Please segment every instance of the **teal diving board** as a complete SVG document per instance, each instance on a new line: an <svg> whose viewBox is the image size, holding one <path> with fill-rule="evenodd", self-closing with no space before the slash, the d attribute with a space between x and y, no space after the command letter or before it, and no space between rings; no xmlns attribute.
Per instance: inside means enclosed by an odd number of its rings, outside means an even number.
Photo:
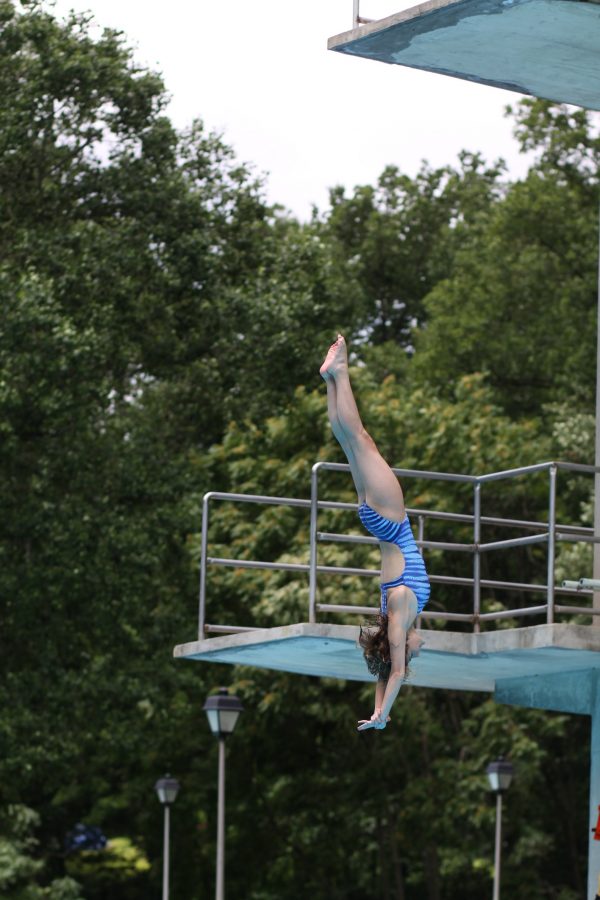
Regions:
<svg viewBox="0 0 600 900"><path fill-rule="evenodd" d="M576 672L600 670L600 628L567 624L545 624L515 629L503 629L480 633L464 633L425 629L420 632L425 641L421 654L411 662L410 684L415 686L459 690L494 692L508 679L514 691L515 679L525 682L532 678L551 678ZM175 647L174 656L179 659L250 666L307 675L366 682L374 680L366 668L358 642L359 628L355 626L302 623L268 629L259 629L187 643Z"/></svg>
<svg viewBox="0 0 600 900"><path fill-rule="evenodd" d="M600 4L597 0L457 0L429 0L419 5L330 38L327 48L343 53L446 75L552 100L600 110Z"/></svg>

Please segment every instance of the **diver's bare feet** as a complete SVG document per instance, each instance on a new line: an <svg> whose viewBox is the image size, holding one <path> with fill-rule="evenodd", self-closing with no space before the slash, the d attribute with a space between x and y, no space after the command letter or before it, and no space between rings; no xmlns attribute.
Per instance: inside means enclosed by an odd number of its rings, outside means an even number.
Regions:
<svg viewBox="0 0 600 900"><path fill-rule="evenodd" d="M344 337L340 334L338 334L336 341L331 345L324 361L320 369L321 376L326 380L330 377L335 377L340 368L347 367L347 350Z"/></svg>

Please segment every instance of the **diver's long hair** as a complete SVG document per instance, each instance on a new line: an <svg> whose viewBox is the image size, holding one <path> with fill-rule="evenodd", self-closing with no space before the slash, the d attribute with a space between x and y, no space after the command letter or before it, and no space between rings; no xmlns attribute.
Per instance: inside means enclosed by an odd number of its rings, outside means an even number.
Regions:
<svg viewBox="0 0 600 900"><path fill-rule="evenodd" d="M379 612L376 619L376 627L360 627L359 644L362 648L366 663L370 673L382 680L387 680L391 671L391 658L388 634L388 616ZM405 669L404 680L408 679L409 671L408 640L405 647ZM411 630L409 629L407 637Z"/></svg>
<svg viewBox="0 0 600 900"><path fill-rule="evenodd" d="M388 676L391 669L391 661L388 634L388 616L381 613L376 618L376 627L360 628L359 644L362 648L366 663L370 673L384 679Z"/></svg>

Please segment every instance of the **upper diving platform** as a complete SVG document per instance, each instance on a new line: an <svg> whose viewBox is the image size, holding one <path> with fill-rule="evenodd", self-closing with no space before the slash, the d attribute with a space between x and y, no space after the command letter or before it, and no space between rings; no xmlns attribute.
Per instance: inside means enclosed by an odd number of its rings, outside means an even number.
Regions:
<svg viewBox="0 0 600 900"><path fill-rule="evenodd" d="M600 0L430 0L390 16L365 24L329 39L327 48L343 53L434 72L552 100L600 110Z"/></svg>
<svg viewBox="0 0 600 900"><path fill-rule="evenodd" d="M578 686L568 707L551 707L573 711L574 699L582 703L583 673L600 669L600 629L567 624L544 625L479 633L461 633L428 629L420 633L426 642L418 657L412 661L408 685L423 687L496 693L509 688L513 682L578 673ZM262 629L183 644L175 648L174 657L201 661L245 665L300 674L368 682L376 680L368 672L357 643L359 630L357 626L304 623L269 629Z"/></svg>
<svg viewBox="0 0 600 900"><path fill-rule="evenodd" d="M429 605L418 621L425 644L420 656L412 662L411 685L495 692L516 678L522 685L536 679L577 674L578 684L583 684L583 675L600 669L600 628L555 621L558 616L583 615L592 617L600 614L600 606L589 602L597 585L573 582L561 586L555 583L555 554L559 542L600 543L592 528L581 524L562 524L556 521L557 480L560 472L594 476L596 468L572 463L551 462L478 476L402 469L393 469L403 480L459 482L461 494L472 490L472 507L463 498L461 511L408 508L422 554L435 553L435 564L428 566L433 587L440 583L463 594L459 612ZM319 499L320 481L328 471L350 473L346 464L320 462L313 465L310 499L210 492L203 499L198 638L175 647L174 656L179 659L247 665L294 673L361 681L372 681L357 643L359 628L346 622L349 617L376 614L378 608L319 602L318 586L322 579L348 575L377 579L378 570L319 564L319 546L325 542L375 544L378 540L362 534L338 534L319 530L319 518L325 510L356 510L356 504ZM284 571L308 579L307 621L264 629L259 622L230 623L207 622L208 574L215 567ZM210 556L210 517L213 504L224 502L300 508L309 517L306 563ZM545 521L483 515L481 490L493 482L534 477L547 479L548 507ZM482 577L482 555L533 545L546 557L547 582L496 580ZM456 553L472 558L472 577L448 575L443 570L443 554ZM506 591L511 596L533 596L533 603L517 607L486 603L486 595L496 596ZM428 540L425 536L428 522L449 529L448 540ZM504 528L519 536L496 540L483 540L490 528L494 537ZM538 621L529 627L506 627L530 616ZM450 631L445 623L459 623L472 631ZM459 528L462 541L451 540L453 529ZM587 598L588 604L572 603L573 596ZM471 598L471 611L465 611L465 595ZM330 620L337 615L347 620L342 625Z"/></svg>

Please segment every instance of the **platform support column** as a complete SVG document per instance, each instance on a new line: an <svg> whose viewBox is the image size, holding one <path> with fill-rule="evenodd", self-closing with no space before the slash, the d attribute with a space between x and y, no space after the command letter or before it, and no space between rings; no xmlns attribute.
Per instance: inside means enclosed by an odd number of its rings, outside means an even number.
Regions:
<svg viewBox="0 0 600 900"><path fill-rule="evenodd" d="M589 825L588 880L588 900L596 900L598 881L600 874L600 841L594 839L594 832L598 819L600 800L600 674L597 670L592 675L593 682L592 686L591 709L590 772Z"/></svg>
<svg viewBox="0 0 600 900"><path fill-rule="evenodd" d="M595 467L600 466L600 264L599 262L598 277L598 300L597 323L597 349L596 394L595 445ZM594 480L595 491L594 510L594 534L596 538L600 537L600 473L596 472ZM596 543L593 546L593 579L600 579L600 544ZM593 608L600 608L600 592L596 591L593 595ZM600 627L600 616L592 616L592 624ZM599 261L600 259L600 244L599 246Z"/></svg>

